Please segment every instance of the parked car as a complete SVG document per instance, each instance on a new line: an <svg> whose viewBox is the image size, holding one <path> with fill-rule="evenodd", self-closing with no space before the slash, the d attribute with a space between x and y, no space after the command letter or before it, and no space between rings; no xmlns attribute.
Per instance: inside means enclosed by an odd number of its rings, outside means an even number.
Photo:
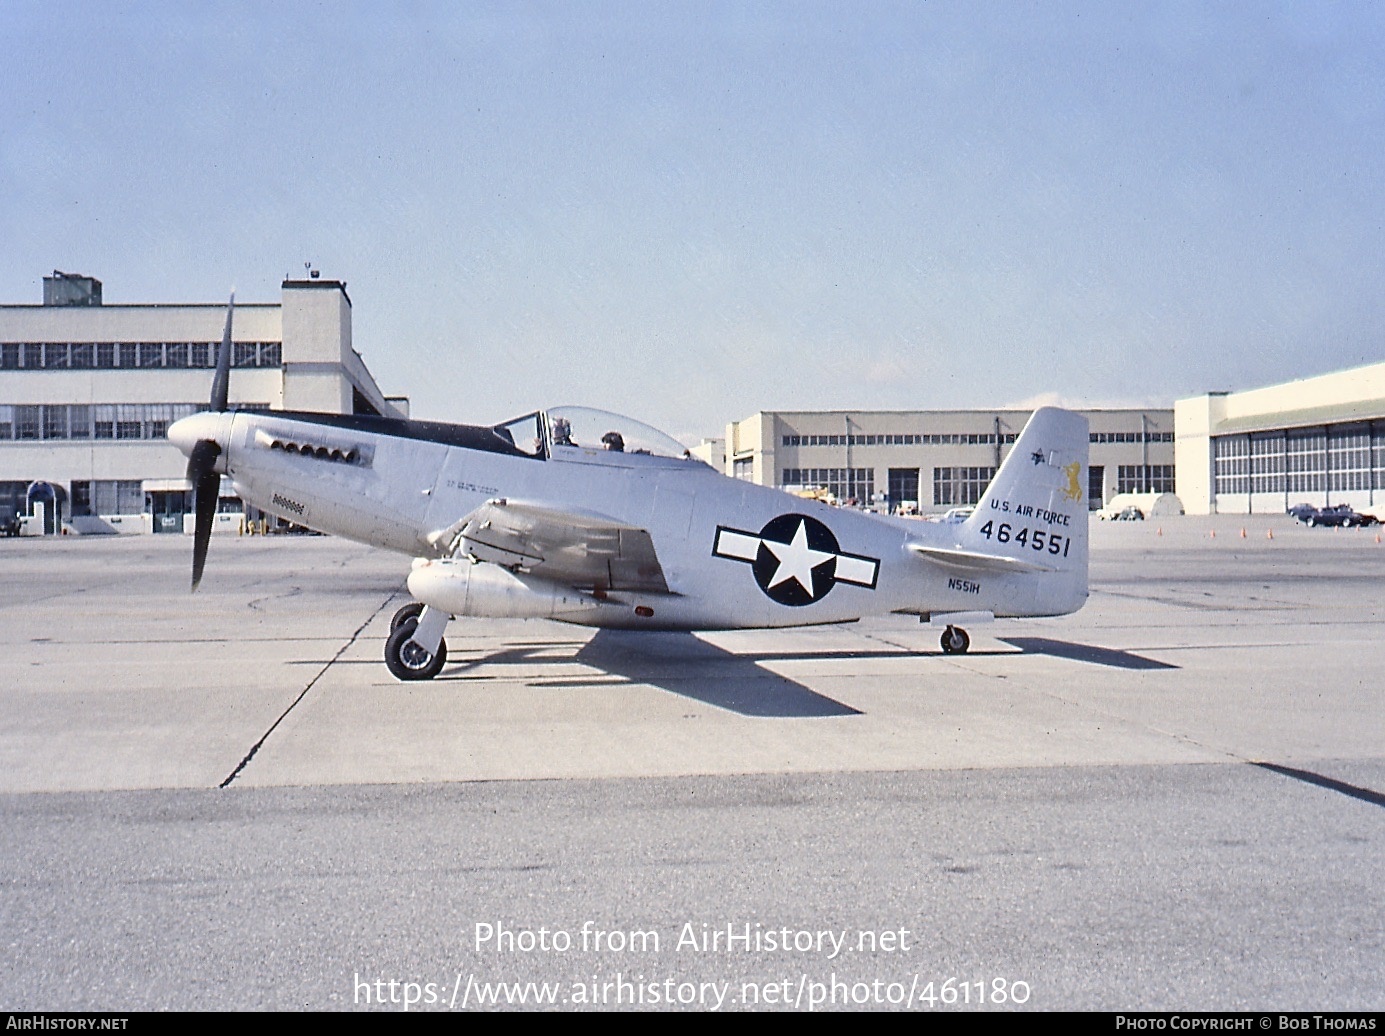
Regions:
<svg viewBox="0 0 1385 1036"><path fill-rule="evenodd" d="M1358 513L1350 505L1342 504L1319 508L1310 508L1304 509L1307 505L1298 505L1289 511L1301 522L1310 527L1365 527L1381 524L1374 515Z"/></svg>
<svg viewBox="0 0 1385 1036"><path fill-rule="evenodd" d="M1141 521L1146 518L1143 512L1138 506L1130 505L1112 514L1104 510L1098 513L1100 520L1125 521Z"/></svg>

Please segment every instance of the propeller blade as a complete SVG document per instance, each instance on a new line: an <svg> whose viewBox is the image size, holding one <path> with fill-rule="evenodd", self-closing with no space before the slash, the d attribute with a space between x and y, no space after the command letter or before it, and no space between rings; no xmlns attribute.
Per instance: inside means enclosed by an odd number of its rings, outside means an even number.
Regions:
<svg viewBox="0 0 1385 1036"><path fill-rule="evenodd" d="M191 590L196 591L202 577L211 533L217 507L220 482L220 475L213 469L221 450L217 443L211 440L203 439L196 443L189 458L187 477L194 487L194 500L195 520L193 566Z"/></svg>
<svg viewBox="0 0 1385 1036"><path fill-rule="evenodd" d="M232 292L228 305L222 341L219 348L211 393L209 410L222 413L228 409L229 373L232 357L232 329L234 305L234 292Z"/></svg>

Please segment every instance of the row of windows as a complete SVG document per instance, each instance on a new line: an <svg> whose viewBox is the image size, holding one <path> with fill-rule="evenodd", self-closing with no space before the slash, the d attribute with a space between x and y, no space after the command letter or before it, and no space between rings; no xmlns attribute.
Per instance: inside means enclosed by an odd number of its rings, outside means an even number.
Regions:
<svg viewBox="0 0 1385 1036"><path fill-rule="evenodd" d="M934 434L819 435L782 435L782 445L788 447L821 446L932 445L996 445L995 433L938 433ZM1173 443L1173 432L1143 432L1092 432L1089 436L1090 442L1096 444L1123 443ZM1002 444L1013 444L1017 437L1016 433L1006 433L1001 436Z"/></svg>
<svg viewBox="0 0 1385 1036"><path fill-rule="evenodd" d="M840 501L854 500L862 502L871 500L874 494L874 468L787 468L783 470L781 488L797 488L806 489L825 488Z"/></svg>
<svg viewBox="0 0 1385 1036"><path fill-rule="evenodd" d="M1094 444L1129 443L1137 444L1142 442L1153 443L1172 443L1174 439L1174 433L1170 431L1163 432L1151 431L1144 432L1090 432L1089 441Z"/></svg>
<svg viewBox="0 0 1385 1036"><path fill-rule="evenodd" d="M1385 422L1216 437L1212 440L1215 492L1219 494L1259 493L1288 493L1385 489Z"/></svg>
<svg viewBox="0 0 1385 1036"><path fill-rule="evenodd" d="M205 408L205 404L84 404L0 405L0 443L15 441L103 440L154 440L164 438L170 423Z"/></svg>
<svg viewBox="0 0 1385 1036"><path fill-rule="evenodd" d="M199 342L166 343L162 342L105 342L101 343L0 343L0 370L168 369L215 368L219 343ZM282 345L278 342L237 342L233 344L232 366L239 368L277 368L282 366Z"/></svg>
<svg viewBox="0 0 1385 1036"><path fill-rule="evenodd" d="M847 446L908 445L994 445L996 440L995 433L943 433L939 434L806 435L786 435L782 437L782 446ZM1001 436L1003 444L1012 444L1017 438L1016 433L1008 433Z"/></svg>
<svg viewBox="0 0 1385 1036"><path fill-rule="evenodd" d="M1116 493L1171 493L1175 491L1175 465L1118 465ZM1100 496L1100 490L1093 496Z"/></svg>

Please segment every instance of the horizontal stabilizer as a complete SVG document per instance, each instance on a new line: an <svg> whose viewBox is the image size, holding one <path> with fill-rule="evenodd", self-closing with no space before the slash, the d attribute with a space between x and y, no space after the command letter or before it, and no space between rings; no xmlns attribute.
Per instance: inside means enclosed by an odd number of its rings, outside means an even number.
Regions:
<svg viewBox="0 0 1385 1036"><path fill-rule="evenodd" d="M952 548L934 547L912 541L907 546L910 551L921 557L947 567L961 570L1008 573L1037 573L1058 571L1054 568L1024 559Z"/></svg>

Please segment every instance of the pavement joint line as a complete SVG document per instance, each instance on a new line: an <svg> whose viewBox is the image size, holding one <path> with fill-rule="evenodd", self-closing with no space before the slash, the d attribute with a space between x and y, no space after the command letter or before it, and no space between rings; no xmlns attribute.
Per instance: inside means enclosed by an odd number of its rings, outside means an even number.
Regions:
<svg viewBox="0 0 1385 1036"><path fill-rule="evenodd" d="M218 785L218 789L225 789L238 777L255 756L260 748L295 707L305 698L307 694L325 674L358 639L363 632L398 596L398 591L392 591L359 626L339 649L308 682L299 694L256 742L232 772Z"/></svg>

